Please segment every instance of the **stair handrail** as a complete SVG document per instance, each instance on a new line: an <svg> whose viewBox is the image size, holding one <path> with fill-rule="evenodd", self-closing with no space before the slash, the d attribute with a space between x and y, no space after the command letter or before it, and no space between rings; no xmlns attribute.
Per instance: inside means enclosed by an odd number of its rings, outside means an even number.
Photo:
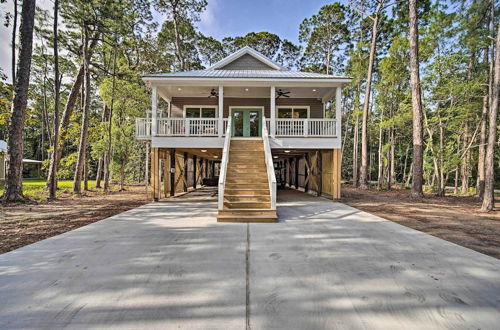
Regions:
<svg viewBox="0 0 500 330"><path fill-rule="evenodd" d="M271 150L269 140L269 136L267 128L265 124L262 126L263 140L265 156L265 160L267 171L268 180L271 197L271 209L275 210L276 208L277 186L275 173L274 168L274 164ZM266 123L266 119L263 115L263 123Z"/></svg>
<svg viewBox="0 0 500 330"><path fill-rule="evenodd" d="M219 177L218 188L218 210L222 210L224 205L224 194L226 178L227 168L229 157L229 152L231 136L231 128L232 122L231 118L229 118L226 130L226 133L224 142L224 146L222 154L221 164Z"/></svg>

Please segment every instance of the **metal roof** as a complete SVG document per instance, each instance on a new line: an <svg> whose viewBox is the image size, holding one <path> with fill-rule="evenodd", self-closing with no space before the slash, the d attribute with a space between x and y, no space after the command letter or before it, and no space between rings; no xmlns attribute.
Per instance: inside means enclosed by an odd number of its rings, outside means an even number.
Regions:
<svg viewBox="0 0 500 330"><path fill-rule="evenodd" d="M167 73L149 74L144 76L144 78L246 78L275 79L351 79L348 77L342 76L338 76L309 72L302 72L286 70L194 70L196 71L191 71Z"/></svg>

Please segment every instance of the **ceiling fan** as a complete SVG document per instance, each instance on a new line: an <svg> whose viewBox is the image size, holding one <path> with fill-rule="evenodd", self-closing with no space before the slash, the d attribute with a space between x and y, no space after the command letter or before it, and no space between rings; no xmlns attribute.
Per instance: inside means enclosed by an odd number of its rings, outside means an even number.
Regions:
<svg viewBox="0 0 500 330"><path fill-rule="evenodd" d="M284 97L288 97L286 98L291 97L287 94L290 94L290 91L286 91L286 92L281 89L279 89L276 91L277 97L275 98L279 98L283 96Z"/></svg>
<svg viewBox="0 0 500 330"><path fill-rule="evenodd" d="M217 93L216 89L212 89L209 96L207 97L211 98L215 98L219 96L218 91Z"/></svg>

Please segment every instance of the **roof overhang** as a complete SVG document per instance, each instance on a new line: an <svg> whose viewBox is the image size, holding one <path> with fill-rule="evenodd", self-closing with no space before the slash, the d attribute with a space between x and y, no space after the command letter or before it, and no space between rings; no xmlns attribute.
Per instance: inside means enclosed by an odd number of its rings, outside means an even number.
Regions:
<svg viewBox="0 0 500 330"><path fill-rule="evenodd" d="M309 78L235 78L221 78L199 77L195 78L177 77L172 77L146 76L142 79L151 86L171 85L186 86L234 86L263 87L279 86L286 87L315 87L341 87L351 82L353 79L346 77L313 79Z"/></svg>

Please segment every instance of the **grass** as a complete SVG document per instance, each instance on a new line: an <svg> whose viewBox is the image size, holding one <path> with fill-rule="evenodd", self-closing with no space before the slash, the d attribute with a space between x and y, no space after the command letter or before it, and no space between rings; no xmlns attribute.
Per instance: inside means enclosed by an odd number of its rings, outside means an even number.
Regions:
<svg viewBox="0 0 500 330"><path fill-rule="evenodd" d="M47 198L48 194L47 190L45 189L46 181L45 179L23 179L23 192L25 196L31 198L39 200L43 200ZM64 193L71 193L72 190L73 180L62 180L58 182L58 189L57 194L58 196ZM88 180L89 189L95 189L95 180ZM0 196L3 195L4 188L3 185L0 189Z"/></svg>

